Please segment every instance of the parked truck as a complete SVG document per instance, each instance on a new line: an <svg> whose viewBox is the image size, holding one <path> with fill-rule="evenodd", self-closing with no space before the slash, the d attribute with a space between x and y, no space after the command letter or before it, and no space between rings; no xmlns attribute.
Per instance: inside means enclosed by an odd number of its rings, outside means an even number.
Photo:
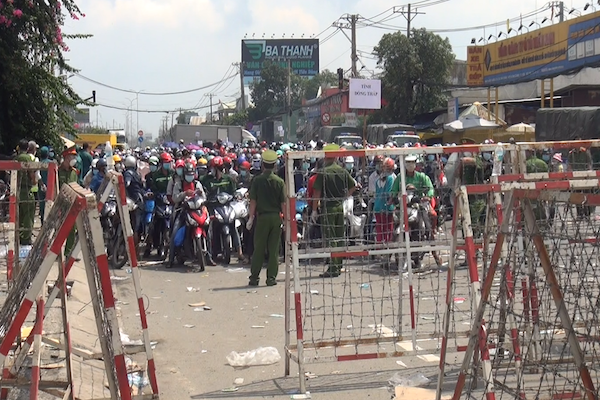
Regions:
<svg viewBox="0 0 600 400"><path fill-rule="evenodd" d="M196 143L197 141L210 142L215 142L219 139L225 142L237 143L241 143L245 140L242 134L243 127L239 126L215 125L198 125L176 124L172 141L178 142L182 140L186 143Z"/></svg>

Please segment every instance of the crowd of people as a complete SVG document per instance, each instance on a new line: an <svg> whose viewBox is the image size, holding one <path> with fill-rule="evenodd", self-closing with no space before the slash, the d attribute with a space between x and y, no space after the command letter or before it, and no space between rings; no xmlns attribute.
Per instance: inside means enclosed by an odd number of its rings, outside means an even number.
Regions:
<svg viewBox="0 0 600 400"><path fill-rule="evenodd" d="M245 234L231 236L240 263L251 263L250 285L257 285L265 256L268 261L266 285L275 285L285 212L285 153L298 150L339 150L340 146L319 141L306 144L250 142L245 145L218 142L186 145L182 140L177 148L149 147L113 152L109 149L91 149L88 145L66 148L57 153L54 149L24 140L19 145L15 159L21 161L58 162L59 184L75 182L97 193L110 167L123 174L128 198L141 205L147 193L165 196L175 209L188 197L200 194L207 199L224 192L233 196L238 188L248 188L249 216L243 228ZM362 196L368 199L368 213L374 217L365 232L371 232L376 242L385 243L394 240L394 214L403 185L430 204L427 208L432 228L430 238L443 231L442 225L449 213L451 188L447 175L458 173L465 184L485 183L489 180L497 157L491 152L457 154L455 159L444 154L428 154L418 142L411 145L416 151L405 158L405 181L401 182L398 158L379 156L357 159L353 157L317 159L313 157L294 160L293 185L295 192L306 190L309 220L314 225L319 225L328 247L339 247L344 237L344 198ZM35 210L34 198L38 198L40 220L44 222L44 201L48 176L46 171L24 173L19 182L19 207L20 241L22 245L31 244ZM592 169L593 160L589 149L578 148L569 152L563 164L563 153L545 149L529 153L526 163L527 172L539 172ZM484 216L486 198L475 195L470 201L472 219L476 221ZM322 277L336 277L340 275L342 259L332 258ZM159 257L165 258L168 249L150 240L144 250L146 258L155 249ZM210 245L206 257L206 265L215 265L220 250ZM137 243L141 228L141 217L134 215L132 224ZM75 238L74 233L68 238L65 254L71 250ZM167 266L173 266L172 244ZM342 148L362 147L357 144L343 144ZM453 161L460 161L460 171L456 170ZM442 263L435 254L436 263ZM510 162L506 154L504 163ZM380 147L395 147L389 144Z"/></svg>

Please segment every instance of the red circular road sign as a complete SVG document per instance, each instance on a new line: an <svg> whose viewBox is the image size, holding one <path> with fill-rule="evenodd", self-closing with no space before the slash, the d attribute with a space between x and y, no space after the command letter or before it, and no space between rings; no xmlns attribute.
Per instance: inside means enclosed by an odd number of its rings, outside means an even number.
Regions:
<svg viewBox="0 0 600 400"><path fill-rule="evenodd" d="M325 123L329 123L330 121L330 114L328 113L323 113L321 119L322 117L322 122Z"/></svg>
<svg viewBox="0 0 600 400"><path fill-rule="evenodd" d="M141 130L138 131L138 136L142 137L143 135L143 131Z"/></svg>

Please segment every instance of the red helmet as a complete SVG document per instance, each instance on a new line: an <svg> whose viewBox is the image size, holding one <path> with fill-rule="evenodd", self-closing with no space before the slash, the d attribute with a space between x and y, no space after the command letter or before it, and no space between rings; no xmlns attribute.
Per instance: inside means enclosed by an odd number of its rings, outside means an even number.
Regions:
<svg viewBox="0 0 600 400"><path fill-rule="evenodd" d="M172 158L170 154L166 152L162 152L160 156L161 162L166 163L172 162Z"/></svg>
<svg viewBox="0 0 600 400"><path fill-rule="evenodd" d="M228 157L232 160L237 160L237 155L234 153L232 152L228 154Z"/></svg>
<svg viewBox="0 0 600 400"><path fill-rule="evenodd" d="M224 164L223 158L219 156L215 156L211 161L211 166L214 167L222 167Z"/></svg>
<svg viewBox="0 0 600 400"><path fill-rule="evenodd" d="M240 164L240 168L244 169L249 170L251 166L249 162L247 161L245 161Z"/></svg>
<svg viewBox="0 0 600 400"><path fill-rule="evenodd" d="M225 156L224 158L223 156L223 164L227 165L231 165L232 164L232 160L229 156Z"/></svg>
<svg viewBox="0 0 600 400"><path fill-rule="evenodd" d="M178 160L177 160L175 164L175 168L183 168L185 167L185 163L184 160L180 159Z"/></svg>
<svg viewBox="0 0 600 400"><path fill-rule="evenodd" d="M376 155L374 158L374 162L376 163L383 162L384 160L384 156L382 155Z"/></svg>

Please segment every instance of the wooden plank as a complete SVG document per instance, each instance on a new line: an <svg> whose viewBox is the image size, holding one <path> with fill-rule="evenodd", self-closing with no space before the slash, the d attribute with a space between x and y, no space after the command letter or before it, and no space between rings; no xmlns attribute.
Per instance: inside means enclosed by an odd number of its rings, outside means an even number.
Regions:
<svg viewBox="0 0 600 400"><path fill-rule="evenodd" d="M99 353L95 353L88 350L79 348L75 346L72 346L72 350L73 354L83 358L84 360L95 359L102 359L103 356L101 352ZM47 337L42 337L42 341L46 344L54 347L64 351L66 347L59 340Z"/></svg>

